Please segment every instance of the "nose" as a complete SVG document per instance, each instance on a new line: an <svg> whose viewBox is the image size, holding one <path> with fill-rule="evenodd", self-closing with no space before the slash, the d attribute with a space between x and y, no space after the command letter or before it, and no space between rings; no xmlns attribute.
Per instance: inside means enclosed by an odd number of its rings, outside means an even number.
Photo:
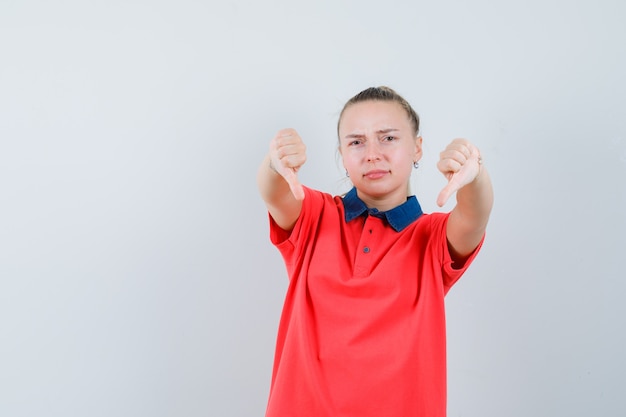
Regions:
<svg viewBox="0 0 626 417"><path fill-rule="evenodd" d="M371 140L366 142L367 147L366 148L366 157L368 162L373 162L381 160L381 154L380 145L377 140L376 142Z"/></svg>

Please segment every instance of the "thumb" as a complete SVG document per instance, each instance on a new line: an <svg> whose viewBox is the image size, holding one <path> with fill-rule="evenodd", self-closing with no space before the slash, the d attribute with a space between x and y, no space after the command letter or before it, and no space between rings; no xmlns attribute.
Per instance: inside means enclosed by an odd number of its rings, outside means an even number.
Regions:
<svg viewBox="0 0 626 417"><path fill-rule="evenodd" d="M295 170L290 168L286 168L283 176L290 188L290 189L296 200L304 200L305 196L304 190L302 185L299 181Z"/></svg>
<svg viewBox="0 0 626 417"><path fill-rule="evenodd" d="M446 203L452 194L456 191L453 186L450 182L439 194L437 200L437 204L439 207L443 207Z"/></svg>
<svg viewBox="0 0 626 417"><path fill-rule="evenodd" d="M442 189L437 198L437 204L439 207L443 207L451 196L460 188L458 183L455 179L455 175L451 174L448 178L449 180L448 184Z"/></svg>

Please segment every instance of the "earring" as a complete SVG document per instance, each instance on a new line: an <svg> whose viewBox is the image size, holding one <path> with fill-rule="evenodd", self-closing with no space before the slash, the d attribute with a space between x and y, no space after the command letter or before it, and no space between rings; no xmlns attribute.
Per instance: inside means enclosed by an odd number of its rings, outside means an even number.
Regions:
<svg viewBox="0 0 626 417"><path fill-rule="evenodd" d="M413 163L413 167L416 169L420 168L419 167L419 163L420 162L416 161Z"/></svg>
<svg viewBox="0 0 626 417"><path fill-rule="evenodd" d="M348 177L350 177L348 172L346 168L345 173L346 177L350 178Z"/></svg>

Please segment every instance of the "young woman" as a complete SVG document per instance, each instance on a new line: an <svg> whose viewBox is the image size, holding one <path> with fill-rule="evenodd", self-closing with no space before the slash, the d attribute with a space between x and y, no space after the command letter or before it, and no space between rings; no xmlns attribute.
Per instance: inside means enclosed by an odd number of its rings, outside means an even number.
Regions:
<svg viewBox="0 0 626 417"><path fill-rule="evenodd" d="M442 417L446 415L446 364L444 296L470 265L481 246L493 202L492 186L477 147L465 139L455 139L441 154L437 167L449 180L436 201L441 207L454 192L458 203L450 213L423 214L416 197L410 196L409 179L422 155L422 139L419 135L419 118L409 104L389 87L365 89L346 103L338 122L339 149L346 172L354 186L344 197L336 197L305 187L298 182L297 173L306 160L305 145L294 129L281 130L270 142L270 150L258 172L258 187L270 214L270 239L283 256L290 281L279 327L267 417L336 417L340 416L405 417L413 416Z"/></svg>

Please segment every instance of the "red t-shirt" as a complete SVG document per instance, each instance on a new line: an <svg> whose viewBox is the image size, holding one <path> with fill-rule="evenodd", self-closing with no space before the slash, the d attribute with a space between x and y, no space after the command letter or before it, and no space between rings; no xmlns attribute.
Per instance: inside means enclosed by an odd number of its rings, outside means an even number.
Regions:
<svg viewBox="0 0 626 417"><path fill-rule="evenodd" d="M453 269L446 239L447 213L422 214L399 232L393 229L385 218L364 214L346 222L343 199L306 188L301 215L290 233L280 229L270 217L270 237L284 258L290 280L279 327L272 379L266 417L444 417L446 413L446 353L444 295L466 270L476 255L478 248L460 269Z"/></svg>

